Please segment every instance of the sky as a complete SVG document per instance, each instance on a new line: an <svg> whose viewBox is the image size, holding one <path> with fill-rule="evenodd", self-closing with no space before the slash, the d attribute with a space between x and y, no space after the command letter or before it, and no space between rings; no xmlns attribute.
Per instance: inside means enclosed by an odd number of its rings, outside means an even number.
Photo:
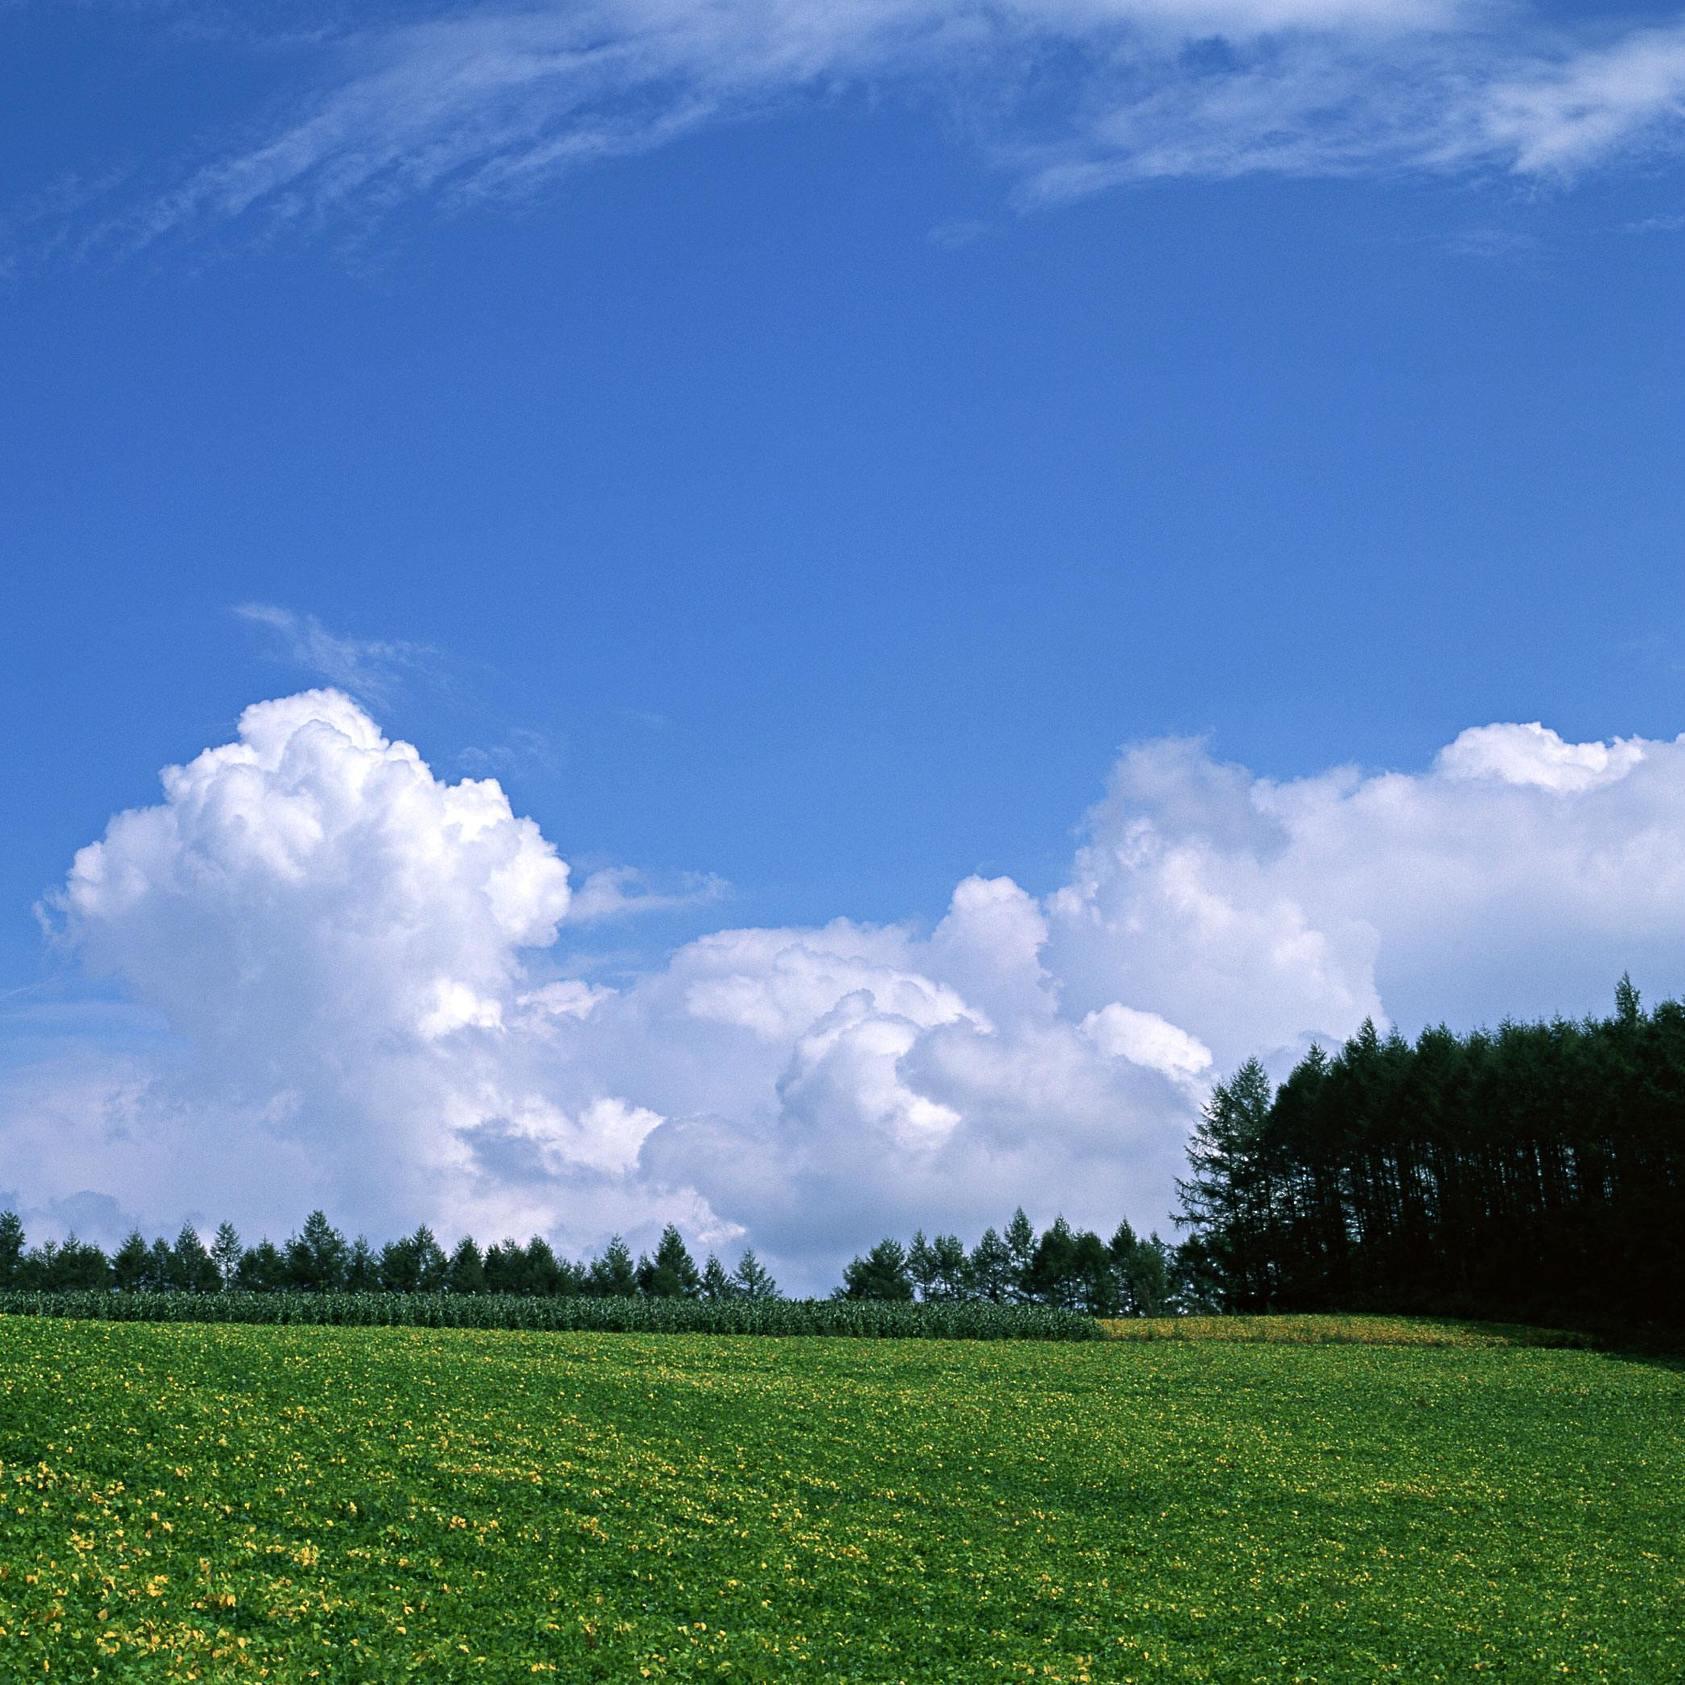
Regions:
<svg viewBox="0 0 1685 1685"><path fill-rule="evenodd" d="M1347 0L622 0L527 7L197 3L0 4L0 773L0 1194L38 1236L217 1223L282 1238L316 1204L353 1232L544 1233L575 1256L676 1220L699 1251L756 1245L789 1287L822 1289L878 1235L1052 1218L1168 1229L1184 1137L1212 1083L1254 1053L1277 1071L1371 1017L1404 1029L1603 1010L1623 969L1654 999L1684 987L1685 14L1669 8Z"/></svg>

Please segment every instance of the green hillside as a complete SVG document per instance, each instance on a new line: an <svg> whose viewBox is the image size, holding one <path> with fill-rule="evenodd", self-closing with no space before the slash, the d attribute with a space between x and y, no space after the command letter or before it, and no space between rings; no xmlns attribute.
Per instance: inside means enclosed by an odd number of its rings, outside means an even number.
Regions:
<svg viewBox="0 0 1685 1685"><path fill-rule="evenodd" d="M0 1318L0 1669L8 1679L391 1679L1316 1680L1511 1678L1685 1679L1685 1372L1590 1351L1505 1344L1501 1333L1400 1344L1160 1340L1066 1345L109 1323Z"/></svg>

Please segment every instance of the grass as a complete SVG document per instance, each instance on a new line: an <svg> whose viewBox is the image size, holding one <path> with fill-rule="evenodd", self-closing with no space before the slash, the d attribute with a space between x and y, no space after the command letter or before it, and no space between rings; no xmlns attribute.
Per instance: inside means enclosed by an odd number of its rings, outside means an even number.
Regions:
<svg viewBox="0 0 1685 1685"><path fill-rule="evenodd" d="M1060 1345L122 1323L0 1317L0 1674L9 1679L598 1679L1411 1681L1476 1677L1655 1681L1685 1678L1685 1375L1588 1351L1495 1344L1158 1340Z"/></svg>
<svg viewBox="0 0 1685 1685"><path fill-rule="evenodd" d="M1302 1345L1349 1344L1387 1346L1479 1348L1526 1347L1590 1347L1598 1343L1584 1333L1528 1325L1369 1314L1305 1314L1283 1315L1177 1317L1101 1320L1109 1338L1140 1341L1179 1340L1206 1343L1260 1343Z"/></svg>

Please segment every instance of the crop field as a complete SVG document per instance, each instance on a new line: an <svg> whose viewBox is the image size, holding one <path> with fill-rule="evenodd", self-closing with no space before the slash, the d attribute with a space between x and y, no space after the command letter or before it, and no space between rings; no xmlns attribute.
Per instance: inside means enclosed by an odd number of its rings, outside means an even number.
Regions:
<svg viewBox="0 0 1685 1685"><path fill-rule="evenodd" d="M663 1679L1409 1681L1470 1678L1672 1681L1685 1678L1685 1374L1666 1364L1484 1340L956 1342L85 1321L0 1317L0 1677L9 1679Z"/></svg>

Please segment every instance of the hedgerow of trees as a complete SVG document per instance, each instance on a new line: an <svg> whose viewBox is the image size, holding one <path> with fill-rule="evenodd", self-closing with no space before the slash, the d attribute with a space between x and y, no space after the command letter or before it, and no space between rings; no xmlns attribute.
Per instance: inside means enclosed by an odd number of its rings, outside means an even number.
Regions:
<svg viewBox="0 0 1685 1685"><path fill-rule="evenodd" d="M1685 1325L1685 1005L1667 1000L1647 1013L1629 979L1622 978L1609 1018L1516 1023L1460 1035L1437 1025L1410 1042L1367 1023L1335 1054L1314 1047L1276 1089L1255 1059L1215 1089L1192 1139L1179 1219L1190 1231L1179 1255L1205 1293L1234 1311L1370 1308L1487 1316Z"/></svg>
<svg viewBox="0 0 1685 1685"><path fill-rule="evenodd" d="M220 1224L208 1245L190 1223L170 1242L132 1232L109 1258L99 1247L73 1238L29 1248L18 1216L0 1212L0 1290L62 1292L108 1289L128 1293L383 1293L757 1301L780 1298L776 1283L751 1248L744 1251L731 1271L712 1253L699 1268L676 1227L667 1226L652 1254L635 1258L618 1235L588 1264L560 1258L542 1237L481 1247L465 1236L447 1253L427 1226L375 1250L362 1235L349 1241L319 1209L280 1247L266 1239L245 1247L231 1223ZM1139 1238L1126 1221L1105 1241L1058 1218L1040 1235L1020 1208L1001 1234L990 1228L969 1250L956 1235L916 1233L910 1245L887 1238L848 1265L835 1299L915 1303L1031 1305L1109 1316L1162 1314L1190 1303L1184 1262L1156 1235Z"/></svg>

